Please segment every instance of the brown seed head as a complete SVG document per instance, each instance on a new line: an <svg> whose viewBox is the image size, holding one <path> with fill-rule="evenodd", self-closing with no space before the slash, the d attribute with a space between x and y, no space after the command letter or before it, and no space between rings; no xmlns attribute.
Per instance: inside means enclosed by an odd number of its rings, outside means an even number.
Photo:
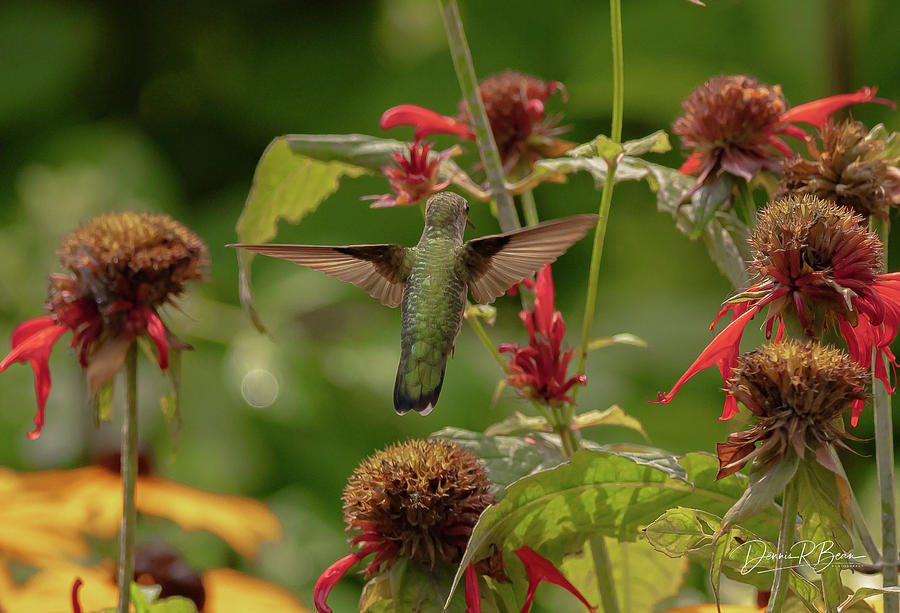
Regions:
<svg viewBox="0 0 900 613"><path fill-rule="evenodd" d="M456 443L438 439L428 439L394 444L363 461L350 478L343 494L344 517L347 528L362 531L350 541L381 545L380 553L367 568L368 575L377 572L383 562L389 568L398 557L410 558L431 567L440 562L451 563L459 561L480 513L495 500L490 492L491 485L481 461L472 453Z"/></svg>
<svg viewBox="0 0 900 613"><path fill-rule="evenodd" d="M874 215L887 220L890 206L895 205L891 197L893 190L889 189L894 181L888 161L883 156L885 144L881 139L868 137L868 133L863 123L849 119L836 124L828 120L821 129L822 151L818 151L812 141L808 141L808 147L813 159L809 160L799 155L786 162L775 198L780 198L792 194L810 194L850 208L865 218Z"/></svg>
<svg viewBox="0 0 900 613"><path fill-rule="evenodd" d="M733 473L755 456L767 465L778 462L792 449L802 458L806 448L815 450L828 443L843 444L844 432L835 425L835 420L852 402L865 399L869 373L852 361L849 355L833 347L791 339L777 344L769 344L741 356L727 385L729 392L752 411L758 420L752 429L730 435L727 443L718 445L721 468L720 477Z"/></svg>
<svg viewBox="0 0 900 613"><path fill-rule="evenodd" d="M787 111L787 105L779 85L769 86L749 77L741 75L721 75L704 82L688 95L682 106L685 112L672 125L673 132L681 137L682 146L703 153L716 149L735 147L752 148L765 143L779 125L781 116Z"/></svg>
<svg viewBox="0 0 900 613"><path fill-rule="evenodd" d="M555 81L544 81L535 77L510 70L484 79L478 86L494 138L505 166L513 166L525 157L529 163L541 157L557 157L575 145L552 137L558 130L553 130L554 118L546 121L544 105L549 97L558 89L562 89L562 85ZM471 125L468 103L463 99L459 104L458 120Z"/></svg>
<svg viewBox="0 0 900 613"><path fill-rule="evenodd" d="M128 300L153 308L180 294L186 281L201 279L209 260L207 248L200 238L181 224L162 214L123 212L103 215L94 218L65 237L57 253L63 266L73 272L79 284L85 287L101 307L119 300Z"/></svg>

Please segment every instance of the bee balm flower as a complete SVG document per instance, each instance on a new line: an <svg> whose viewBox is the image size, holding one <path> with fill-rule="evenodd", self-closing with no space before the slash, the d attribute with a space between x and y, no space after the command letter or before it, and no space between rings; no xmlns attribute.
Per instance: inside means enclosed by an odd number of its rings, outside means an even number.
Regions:
<svg viewBox="0 0 900 613"><path fill-rule="evenodd" d="M0 373L14 362L30 362L34 371L38 412L34 420L36 428L28 437L37 439L44 422L44 409L51 385L48 360L54 344L65 332L72 331L72 345L85 369L90 393L95 393L120 370L128 349L137 337L147 334L156 346L159 369L167 369L169 348L180 350L189 347L168 331L157 314L157 309L183 292L185 281L201 279L208 262L207 248L198 236L166 215L124 212L96 217L65 237L57 253L63 266L70 274L52 274L47 305L50 315L27 320L16 327L11 336L12 351L0 362Z"/></svg>

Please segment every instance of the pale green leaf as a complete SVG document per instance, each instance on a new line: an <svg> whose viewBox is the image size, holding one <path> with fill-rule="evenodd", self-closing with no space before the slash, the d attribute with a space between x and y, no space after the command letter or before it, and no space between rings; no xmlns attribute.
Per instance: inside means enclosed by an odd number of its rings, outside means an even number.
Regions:
<svg viewBox="0 0 900 613"><path fill-rule="evenodd" d="M621 542L606 538L606 544L620 611L631 613L652 613L657 603L678 593L688 568L688 559L673 559L657 552L645 541ZM600 595L589 538L579 552L565 557L560 567L562 574L577 587L591 604L600 603Z"/></svg>
<svg viewBox="0 0 900 613"><path fill-rule="evenodd" d="M641 156L647 153L665 153L672 149L667 133L663 130L659 130L643 138L627 141L622 144L622 148L625 154L631 156Z"/></svg>
<svg viewBox="0 0 900 613"><path fill-rule="evenodd" d="M467 319L474 317L480 318L485 320L485 323L492 326L495 323L497 311L493 305L473 304L468 304L464 312L464 317Z"/></svg>
<svg viewBox="0 0 900 613"><path fill-rule="evenodd" d="M776 497L782 493L786 484L792 479L797 471L799 460L796 455L790 454L773 466L763 466L754 461L748 486L738 501L728 510L723 519L723 529L737 523L745 523L751 518L765 510L770 509Z"/></svg>
<svg viewBox="0 0 900 613"><path fill-rule="evenodd" d="M691 203L694 226L689 236L693 240L697 238L702 234L705 227L714 216L717 211L721 210L730 199L737 180L731 174L723 173L711 183L702 186L694 192L691 198Z"/></svg>
<svg viewBox="0 0 900 613"><path fill-rule="evenodd" d="M848 610L855 605L870 597L890 593L900 594L900 587L892 587L876 588L864 587L858 589L849 596L839 605L838 610L841 613Z"/></svg>
<svg viewBox="0 0 900 613"><path fill-rule="evenodd" d="M503 420L488 427L485 431L485 435L489 436L502 435L506 435L523 432L536 431L542 431L549 432L553 429L544 418L539 416L527 416L517 411L510 416Z"/></svg>
<svg viewBox="0 0 900 613"><path fill-rule="evenodd" d="M595 426L619 426L638 431L646 440L650 440L640 421L636 418L625 413L623 409L617 405L614 405L605 410L593 410L574 416L574 427L578 429Z"/></svg>
<svg viewBox="0 0 900 613"><path fill-rule="evenodd" d="M94 405L95 425L100 425L98 423L110 421L113 415L113 402L114 380L109 380L101 386L94 398Z"/></svg>
<svg viewBox="0 0 900 613"><path fill-rule="evenodd" d="M359 609L360 613L370 612L375 613L441 613L446 595L443 591L450 580L453 568L449 565L438 565L431 571L420 564L406 558L400 558L388 571L375 576L364 587ZM458 601L445 610L460 613L466 608L462 598Z"/></svg>
<svg viewBox="0 0 900 613"><path fill-rule="evenodd" d="M648 346L647 342L633 334L627 333L622 333L607 337L600 337L589 342L588 351L589 351L613 345L629 345L644 348Z"/></svg>
<svg viewBox="0 0 900 613"><path fill-rule="evenodd" d="M715 513L724 513L736 500L743 488L733 476L718 481L714 479L718 461L714 457L703 454L691 454L681 459L691 483L659 468L640 464L624 452L614 453L581 449L567 462L552 469L533 474L510 485L503 500L484 511L474 529L454 582L454 588L468 562L487 556L494 545L507 552L527 544L552 561L575 551L588 536L597 534L631 542L639 535L639 529L659 517L665 510L679 505L706 508ZM758 521L777 524L777 515L771 510Z"/></svg>
<svg viewBox="0 0 900 613"><path fill-rule="evenodd" d="M190 599L178 596L172 596L155 602L149 606L149 613L197 613L197 609L195 603Z"/></svg>

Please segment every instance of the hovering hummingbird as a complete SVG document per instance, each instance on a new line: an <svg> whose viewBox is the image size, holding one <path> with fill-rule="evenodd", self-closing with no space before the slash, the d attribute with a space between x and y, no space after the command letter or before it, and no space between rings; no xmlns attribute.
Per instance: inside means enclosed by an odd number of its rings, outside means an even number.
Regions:
<svg viewBox="0 0 900 613"><path fill-rule="evenodd" d="M596 224L598 215L585 214L556 219L519 230L463 241L469 206L464 198L450 191L431 195L426 204L425 226L418 244L413 247L391 244L328 246L282 244L236 244L228 245L303 265L359 287L389 307L401 306L401 355L394 388L394 406L399 415L412 409L425 416L433 410L441 390L448 355L453 348L462 323L468 289L477 303L489 304L523 278L529 277L562 254Z"/></svg>

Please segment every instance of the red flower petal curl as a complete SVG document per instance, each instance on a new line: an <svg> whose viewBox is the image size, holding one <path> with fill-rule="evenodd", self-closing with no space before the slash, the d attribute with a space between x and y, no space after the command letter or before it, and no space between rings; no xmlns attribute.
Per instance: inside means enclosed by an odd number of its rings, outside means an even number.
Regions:
<svg viewBox="0 0 900 613"><path fill-rule="evenodd" d="M477 573L474 564L469 564L466 569L465 574L465 597L466 609L465 613L481 613L481 609L480 605L481 599Z"/></svg>
<svg viewBox="0 0 900 613"><path fill-rule="evenodd" d="M591 606L586 599L562 574L550 561L538 554L528 546L513 551L521 560L524 565L529 582L525 603L520 613L527 613L530 609L537 588L542 580L564 588L576 597L591 611L595 611L596 607Z"/></svg>
<svg viewBox="0 0 900 613"><path fill-rule="evenodd" d="M875 97L878 88L863 87L853 94L843 94L831 96L794 107L781 116L781 121L787 123L806 123L821 128L830 114L846 106L853 104L872 102L886 105L896 110L896 103L887 99Z"/></svg>
<svg viewBox="0 0 900 613"><path fill-rule="evenodd" d="M335 562L324 571L317 581L314 588L314 604L318 613L333 613L332 609L327 605L327 599L332 589L339 579L354 565L370 554L378 550L381 546L373 544L369 544L361 550L347 555Z"/></svg>
<svg viewBox="0 0 900 613"><path fill-rule="evenodd" d="M452 134L468 140L473 140L475 136L471 129L466 125L451 117L444 116L432 110L415 105L405 104L390 108L382 114L379 125L382 130L387 130L397 126L415 126L414 139L419 140L433 134Z"/></svg>
<svg viewBox="0 0 900 613"><path fill-rule="evenodd" d="M77 577L72 587L71 594L71 599L72 609L73 613L82 613L82 608L80 604L78 595L83 583L82 579L79 577Z"/></svg>

